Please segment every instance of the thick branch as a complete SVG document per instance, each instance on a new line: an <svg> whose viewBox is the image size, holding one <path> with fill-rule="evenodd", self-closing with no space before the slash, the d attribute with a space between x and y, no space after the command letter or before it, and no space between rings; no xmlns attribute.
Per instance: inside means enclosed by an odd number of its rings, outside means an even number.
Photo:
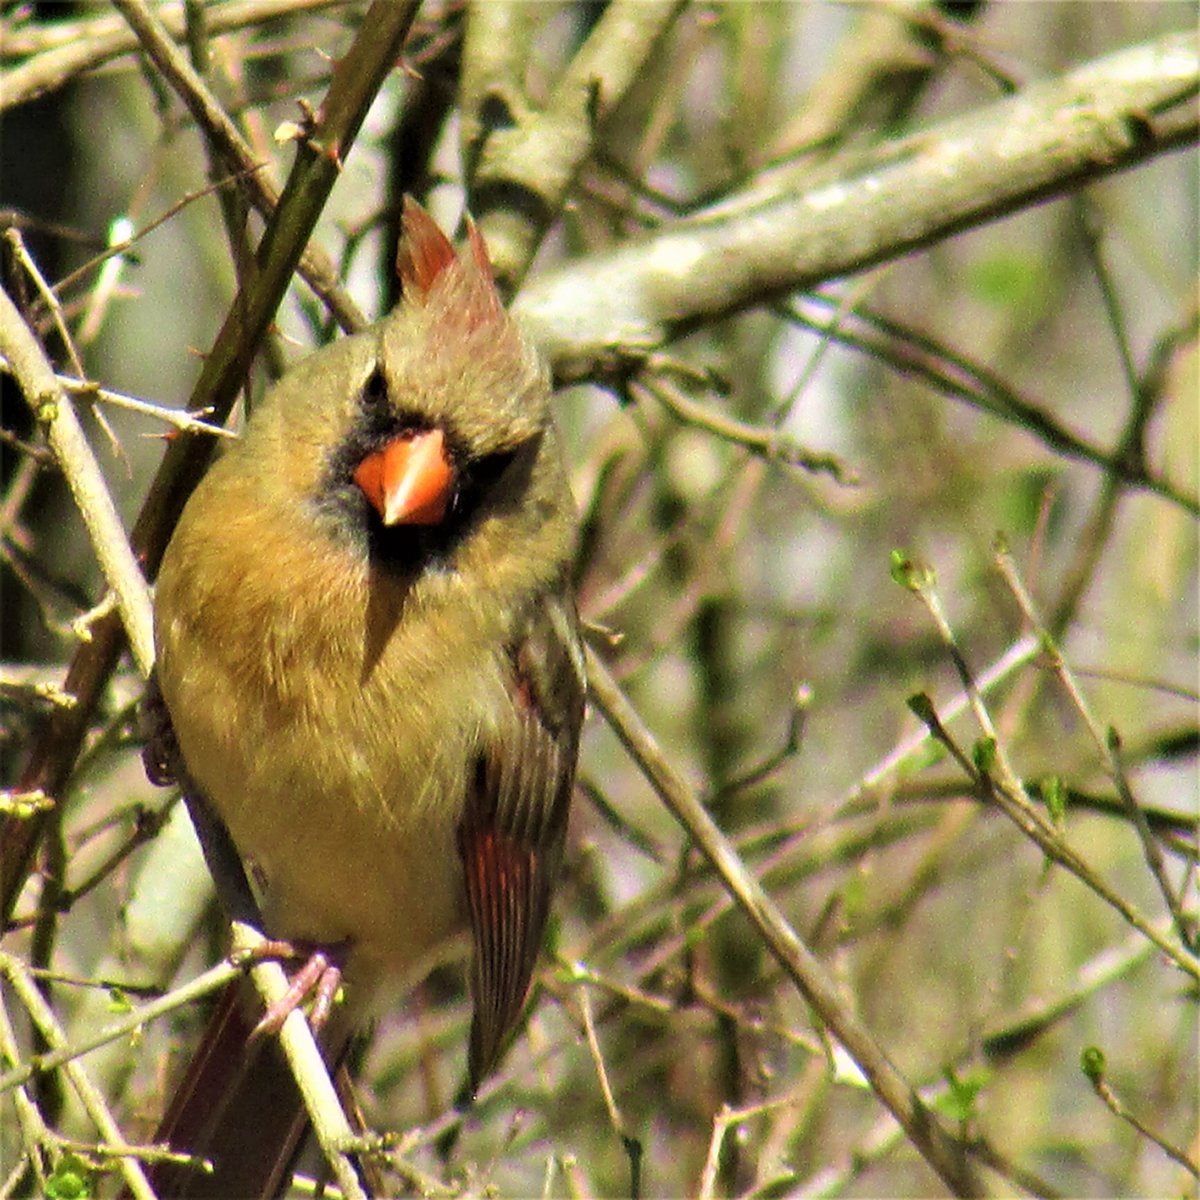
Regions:
<svg viewBox="0 0 1200 1200"><path fill-rule="evenodd" d="M275 313L370 104L400 55L418 0L374 0L347 54L338 62L312 139L298 146L296 161L258 250L258 272L236 296L194 388L188 408L210 411L215 422L224 421L246 376L254 351ZM56 711L36 741L20 782L21 788L58 796L70 772L94 707L122 648L120 622L103 618L92 627L92 641L75 652L64 687L78 701L71 709ZM182 506L207 465L213 439L185 433L170 444L132 532L132 543L147 574L153 576ZM15 827L11 821L0 825L0 912L6 920L24 880L30 856L44 823L33 818Z"/></svg>
<svg viewBox="0 0 1200 1200"><path fill-rule="evenodd" d="M154 656L149 592L104 479L71 402L37 340L6 293L0 290L0 350L9 364L35 417L46 422L47 439L62 469L85 524L108 585L113 591L124 628L140 672L148 673Z"/></svg>
<svg viewBox="0 0 1200 1200"><path fill-rule="evenodd" d="M475 85L476 70L470 59L481 38L468 34L466 72L479 101L515 102L509 126L492 131L482 145L481 156L471 182L469 204L484 233L500 285L511 288L521 280L546 229L557 214L572 182L591 152L599 125L620 103L646 61L683 7L681 0L613 0L557 84L545 108L530 112L510 96L482 93L486 80ZM480 74L499 69L493 61L478 68ZM471 126L482 129L484 122L472 113Z"/></svg>
<svg viewBox="0 0 1200 1200"><path fill-rule="evenodd" d="M867 268L943 239L964 228L1001 217L1196 140L1200 130L1200 37L1190 33L1170 36L1099 59L1057 80L1040 83L970 114L865 153L849 167L842 161L800 194L775 195L768 177L705 213L602 255L570 264L529 284L514 306L563 380L599 374L623 356L647 354L702 320L759 305L769 298Z"/></svg>

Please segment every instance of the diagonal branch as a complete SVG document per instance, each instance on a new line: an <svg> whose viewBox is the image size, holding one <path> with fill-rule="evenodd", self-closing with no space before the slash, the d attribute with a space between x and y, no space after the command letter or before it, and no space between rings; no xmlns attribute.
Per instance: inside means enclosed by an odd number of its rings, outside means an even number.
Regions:
<svg viewBox="0 0 1200 1200"><path fill-rule="evenodd" d="M0 112L38 97L61 86L75 76L137 50L138 39L118 16L106 14L78 21L56 20L50 25L28 29L0 27L0 59L28 55L27 60L0 72ZM210 33L224 33L256 25L306 9L319 9L341 4L345 0L227 0L223 3L209 3L206 15ZM157 7L156 14L177 42L185 37L184 5L176 0Z"/></svg>
<svg viewBox="0 0 1200 1200"><path fill-rule="evenodd" d="M250 203L265 220L270 220L279 199L278 194L263 172L253 150L204 81L190 65L146 0L113 0L155 65L193 115L214 148L222 155ZM365 326L366 320L353 301L340 285L336 267L320 245L314 242L305 246L299 264L299 272L348 332Z"/></svg>
<svg viewBox="0 0 1200 1200"><path fill-rule="evenodd" d="M10 366L35 417L45 423L47 437L79 509L106 580L115 595L120 619L140 670L147 673L154 657L150 595L111 495L71 401L38 342L8 295L0 288L0 351Z"/></svg>
<svg viewBox="0 0 1200 1200"><path fill-rule="evenodd" d="M808 1003L849 1052L879 1098L905 1130L913 1144L954 1195L982 1195L982 1186L966 1157L963 1144L952 1136L888 1059L874 1038L839 996L833 981L726 839L691 788L670 763L597 656L589 648L587 667L590 693L604 717L665 804L714 867L729 892Z"/></svg>
<svg viewBox="0 0 1200 1200"><path fill-rule="evenodd" d="M507 126L493 130L482 143L479 161L470 184L469 205L487 241L498 280L511 290L522 278L545 232L558 212L578 172L591 153L599 124L617 107L683 7L682 0L613 0L554 88L546 107L534 113L511 95L500 94L475 77L496 70L497 50L483 44L483 36L469 28L464 65L471 97L484 107L488 102L510 106ZM472 113L469 124L474 130L483 127L481 114ZM491 18L484 16L485 32L492 33Z"/></svg>
<svg viewBox="0 0 1200 1200"><path fill-rule="evenodd" d="M225 420L248 370L255 349L276 311L367 110L399 56L418 5L416 0L377 0L361 21L359 32L346 55L339 60L312 137L298 146L295 164L258 251L258 271L235 298L193 390L188 409L209 411L215 424ZM19 784L23 790L37 789L52 797L60 794L71 771L95 707L123 647L120 620L106 617L92 625L92 640L73 656L63 688L77 700L71 708L56 710L37 739ZM132 533L133 549L147 575L153 576L182 506L203 472L212 451L213 438L184 433L168 447ZM0 913L6 921L24 881L28 864L45 822L36 817L18 824L6 819L0 826Z"/></svg>
<svg viewBox="0 0 1200 1200"><path fill-rule="evenodd" d="M873 266L935 243L963 229L1008 215L1197 140L1200 135L1200 34L1174 34L1098 59L1054 80L1037 83L974 112L863 153L851 164L835 160L802 192L775 193L769 173L723 203L641 240L567 265L529 284L514 306L562 380L600 375L630 356L644 356L704 320L761 305L765 300Z"/></svg>

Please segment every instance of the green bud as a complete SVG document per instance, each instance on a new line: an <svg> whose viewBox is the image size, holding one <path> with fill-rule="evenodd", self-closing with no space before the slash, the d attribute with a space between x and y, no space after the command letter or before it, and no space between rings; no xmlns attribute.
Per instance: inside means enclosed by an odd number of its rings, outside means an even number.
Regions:
<svg viewBox="0 0 1200 1200"><path fill-rule="evenodd" d="M997 744L995 739L991 737L982 737L975 742L972 751L972 759L977 770L982 774L990 774L995 764L997 753Z"/></svg>
<svg viewBox="0 0 1200 1200"><path fill-rule="evenodd" d="M1105 1071L1105 1057L1103 1051L1094 1046L1088 1046L1082 1051L1080 1062L1081 1070L1093 1085L1098 1084L1103 1078Z"/></svg>
<svg viewBox="0 0 1200 1200"><path fill-rule="evenodd" d="M1067 790L1062 778L1056 775L1051 775L1044 779L1041 786L1042 798L1053 821L1057 825L1061 825L1065 819L1067 800Z"/></svg>
<svg viewBox="0 0 1200 1200"><path fill-rule="evenodd" d="M67 1153L60 1158L46 1182L46 1193L50 1200L86 1200L96 1194L92 1184L92 1173L82 1159L76 1155Z"/></svg>
<svg viewBox="0 0 1200 1200"><path fill-rule="evenodd" d="M908 697L905 704L916 717L928 726L936 726L938 722L937 714L932 701L928 694L923 692L918 692Z"/></svg>
<svg viewBox="0 0 1200 1200"><path fill-rule="evenodd" d="M912 558L904 550L892 549L890 556L890 573L893 581L913 592L918 592L932 587L936 582L936 577L932 568Z"/></svg>

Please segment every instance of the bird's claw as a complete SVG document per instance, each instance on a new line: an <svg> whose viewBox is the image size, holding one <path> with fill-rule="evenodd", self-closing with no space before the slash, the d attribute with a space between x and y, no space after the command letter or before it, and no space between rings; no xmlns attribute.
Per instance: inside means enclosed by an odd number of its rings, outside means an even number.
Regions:
<svg viewBox="0 0 1200 1200"><path fill-rule="evenodd" d="M277 1034L288 1017L311 997L308 1021L314 1033L319 1033L327 1022L342 982L342 960L346 946L342 944L337 946L312 948L300 969L291 976L287 991L271 1005L251 1033L252 1039ZM268 940L255 949L255 958L299 958L305 953L291 942Z"/></svg>

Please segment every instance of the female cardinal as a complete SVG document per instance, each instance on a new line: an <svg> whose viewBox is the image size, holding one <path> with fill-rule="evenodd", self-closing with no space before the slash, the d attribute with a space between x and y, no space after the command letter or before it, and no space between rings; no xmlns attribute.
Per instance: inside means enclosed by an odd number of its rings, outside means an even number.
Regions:
<svg viewBox="0 0 1200 1200"><path fill-rule="evenodd" d="M359 1014L426 970L462 928L472 930L474 1015L468 1056L473 1084L490 1069L522 1005L539 947L565 833L584 699L582 660L569 578L574 528L573 506L551 417L547 373L501 304L481 237L471 226L468 253L458 254L425 211L409 199L403 213L402 303L377 326L318 351L285 376L263 399L241 436L194 491L163 560L156 592L157 677L189 781L224 823L258 888L271 937L341 947L348 1007ZM183 1146L212 1156L220 1173L221 1146ZM216 1194L237 1184L219 1178L204 1185Z"/></svg>

